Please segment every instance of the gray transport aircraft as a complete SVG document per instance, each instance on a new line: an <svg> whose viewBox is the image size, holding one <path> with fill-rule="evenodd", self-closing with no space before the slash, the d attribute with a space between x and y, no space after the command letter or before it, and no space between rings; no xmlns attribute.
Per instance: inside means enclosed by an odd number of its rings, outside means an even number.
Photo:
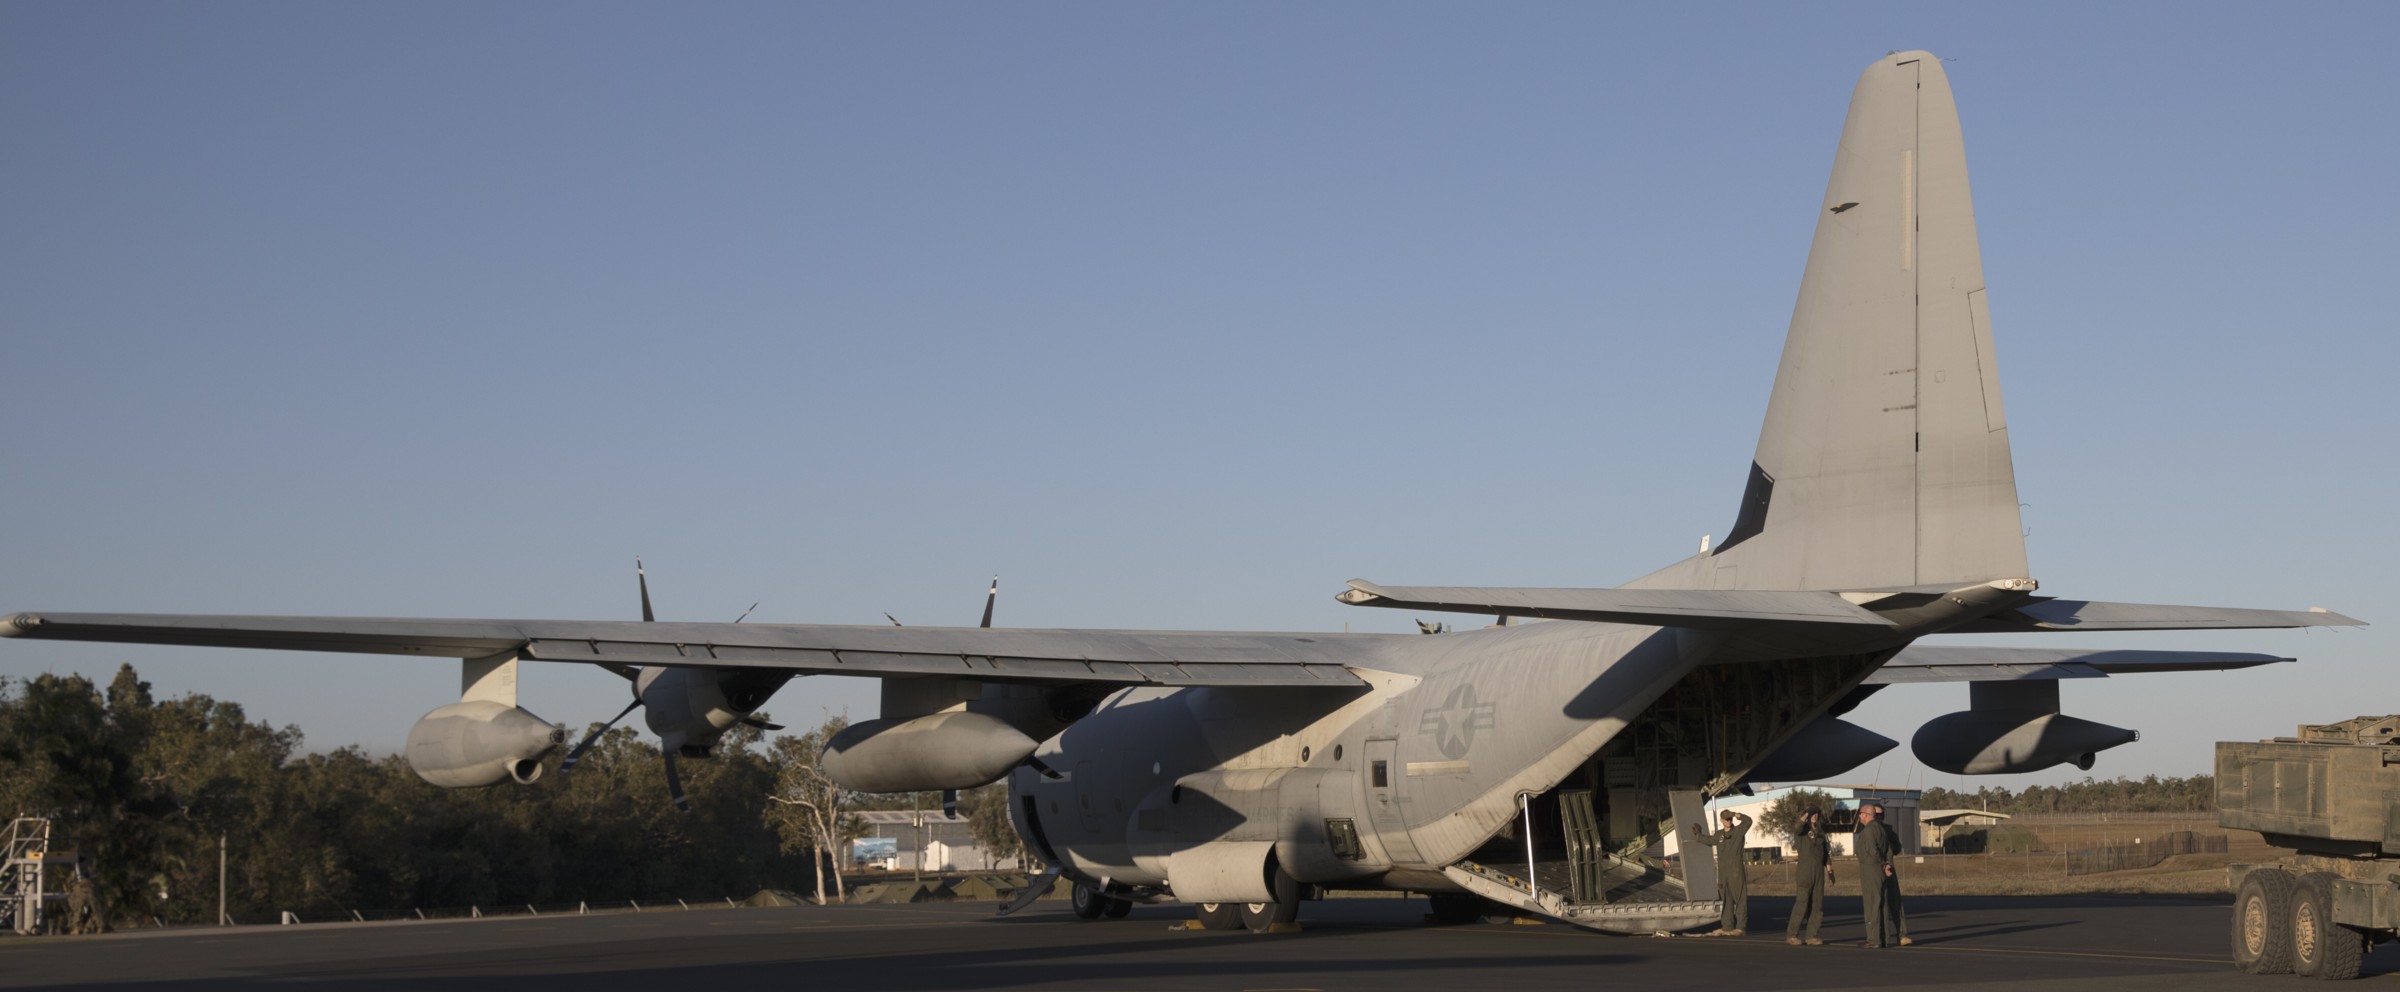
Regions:
<svg viewBox="0 0 2400 992"><path fill-rule="evenodd" d="M836 780L865 792L960 789L1007 779L1015 827L1086 918L1120 915L1134 903L1191 903L1207 927L1271 929L1328 889L1403 889L1433 896L1437 919L1472 918L1495 904L1599 930L1648 933L1716 920L1714 865L1699 857L1674 874L1645 854L1670 830L1694 851L1703 802L1756 782L1814 781L1852 769L1896 743L1838 717L1888 684L1970 681L1972 707L1926 723L1912 745L1927 766L1962 774L2020 773L2092 759L2137 734L2060 713L2061 680L2241 667L2291 660L2263 654L1917 645L1926 635L2305 627L2357 624L2333 612L2138 605L2039 596L2027 564L1959 123L1942 63L1923 51L1877 59L1856 86L1745 490L1723 542L1616 588L1401 587L1354 580L1337 598L1350 605L1500 616L1495 626L1433 634L1263 633L399 618L23 613L0 620L0 634L26 638L463 658L462 698L429 712L408 735L407 758L426 780L458 788L537 779L565 732L516 705L522 661L593 664L626 676L669 756L700 757L795 675L838 674L882 679L881 718L850 726L823 755Z"/></svg>

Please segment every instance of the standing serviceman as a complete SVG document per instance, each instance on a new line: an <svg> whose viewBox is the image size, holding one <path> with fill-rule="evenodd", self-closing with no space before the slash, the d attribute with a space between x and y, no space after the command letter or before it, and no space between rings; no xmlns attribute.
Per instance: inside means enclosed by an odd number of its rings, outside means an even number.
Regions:
<svg viewBox="0 0 2400 992"><path fill-rule="evenodd" d="M1710 936L1742 936L1746 933L1747 911L1747 880L1744 860L1748 831L1754 821L1747 815L1726 809L1720 813L1720 829L1711 839L1718 871L1719 896L1723 903L1720 928Z"/></svg>
<svg viewBox="0 0 2400 992"><path fill-rule="evenodd" d="M1795 897L1787 928L1787 945L1822 945L1819 933L1823 918L1825 890L1834 880L1834 871L1830 861L1830 845L1818 809L1810 808L1803 812L1793 840L1797 856Z"/></svg>
<svg viewBox="0 0 2400 992"><path fill-rule="evenodd" d="M1858 859L1865 939L1861 946L1868 948L1891 947L1898 935L1889 900L1898 888L1893 860L1899 852L1899 840L1895 832L1882 821L1883 807L1879 801L1870 799L1861 802L1858 812L1858 825L1854 835L1853 849Z"/></svg>

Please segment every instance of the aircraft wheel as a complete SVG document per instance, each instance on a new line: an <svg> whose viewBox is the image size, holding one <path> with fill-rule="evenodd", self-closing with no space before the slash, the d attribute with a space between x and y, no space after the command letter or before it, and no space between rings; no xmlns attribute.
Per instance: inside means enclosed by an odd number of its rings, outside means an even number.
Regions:
<svg viewBox="0 0 2400 992"><path fill-rule="evenodd" d="M1455 895L1430 895L1429 899L1431 906L1430 916L1435 925L1449 926L1473 924L1479 922L1486 913L1486 903L1478 897Z"/></svg>
<svg viewBox="0 0 2400 992"><path fill-rule="evenodd" d="M1098 919L1107 911L1108 903L1116 901L1110 899L1086 883L1079 881L1072 886L1070 902L1072 910L1076 917L1087 920Z"/></svg>
<svg viewBox="0 0 2400 992"><path fill-rule="evenodd" d="M1121 919L1129 915L1134 906L1133 902L1129 900L1109 898L1105 900L1104 915L1110 919Z"/></svg>
<svg viewBox="0 0 2400 992"><path fill-rule="evenodd" d="M2292 920L2292 963L2295 974L2325 980L2349 980L2357 977L2361 969L2365 940L2361 934L2334 921L2334 876L2323 871L2300 876L2296 884L2291 904Z"/></svg>
<svg viewBox="0 0 2400 992"><path fill-rule="evenodd" d="M1273 876L1273 893L1276 898L1273 902L1245 904L1242 908L1243 925L1256 932L1265 932L1279 924L1288 924L1296 921L1302 890L1300 884L1276 867Z"/></svg>
<svg viewBox="0 0 2400 992"><path fill-rule="evenodd" d="M1224 903L1203 903L1196 906L1198 920L1205 930L1233 930L1242 929L1245 925L1242 906L1238 904Z"/></svg>
<svg viewBox="0 0 2400 992"><path fill-rule="evenodd" d="M2278 869L2256 869L2247 874L2236 896L2231 930L2233 959L2237 970L2251 974L2287 974L2292 970L2292 904L2293 878L2288 872Z"/></svg>

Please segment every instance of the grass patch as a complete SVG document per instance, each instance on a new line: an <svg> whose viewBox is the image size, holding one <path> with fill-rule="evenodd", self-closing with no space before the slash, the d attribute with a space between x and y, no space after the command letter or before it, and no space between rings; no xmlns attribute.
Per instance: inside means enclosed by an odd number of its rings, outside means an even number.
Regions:
<svg viewBox="0 0 2400 992"><path fill-rule="evenodd" d="M2262 842L2254 832L2219 830L2209 816L2136 815L2099 817L2018 818L2010 825L2033 831L2039 850L2012 853L1904 856L1897 864L1903 890L1906 894L2018 896L2057 895L2170 895L2230 899L2226 865L2270 860L2285 853ZM2179 829L2225 834L2228 852L2174 856L2153 867L2080 875L2067 875L2067 851L2146 840ZM1761 897L1794 893L1794 864L1748 865L1750 892ZM1858 895L1860 874L1855 859L1835 859L1836 883L1827 891L1833 895Z"/></svg>

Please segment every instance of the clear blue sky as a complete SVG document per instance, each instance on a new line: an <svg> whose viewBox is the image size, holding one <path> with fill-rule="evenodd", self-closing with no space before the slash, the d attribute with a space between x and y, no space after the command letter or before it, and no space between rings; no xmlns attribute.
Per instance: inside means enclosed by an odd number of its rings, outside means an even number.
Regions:
<svg viewBox="0 0 2400 992"><path fill-rule="evenodd" d="M2098 646L2267 650L2304 656L2286 670L2069 684L2068 712L2144 730L2095 774L2204 771L2210 742L2400 707L2388 667L2400 614L2393 455L2400 162L2390 4L1851 5L26 3L0 4L0 547L0 609L631 618L637 553L667 617L805 622L971 624L986 576L1004 574L1000 622L1028 626L1407 630L1408 614L1337 606L1342 582L1607 586L1683 556L1731 522L1852 82L1886 50L1925 47L1954 60L2035 574L2047 592L2083 598L2341 610L2383 625L2343 632L2086 637ZM455 697L455 664L408 659L0 643L0 675L138 666L164 693L208 692L305 731L311 747L395 747L418 713ZM574 726L613 713L626 690L600 671L537 667L527 705ZM816 678L786 688L770 710L790 723L873 710L872 685ZM1960 685L1887 691L1857 717L1890 737L1966 702ZM1900 751L1851 778L1936 784Z"/></svg>

